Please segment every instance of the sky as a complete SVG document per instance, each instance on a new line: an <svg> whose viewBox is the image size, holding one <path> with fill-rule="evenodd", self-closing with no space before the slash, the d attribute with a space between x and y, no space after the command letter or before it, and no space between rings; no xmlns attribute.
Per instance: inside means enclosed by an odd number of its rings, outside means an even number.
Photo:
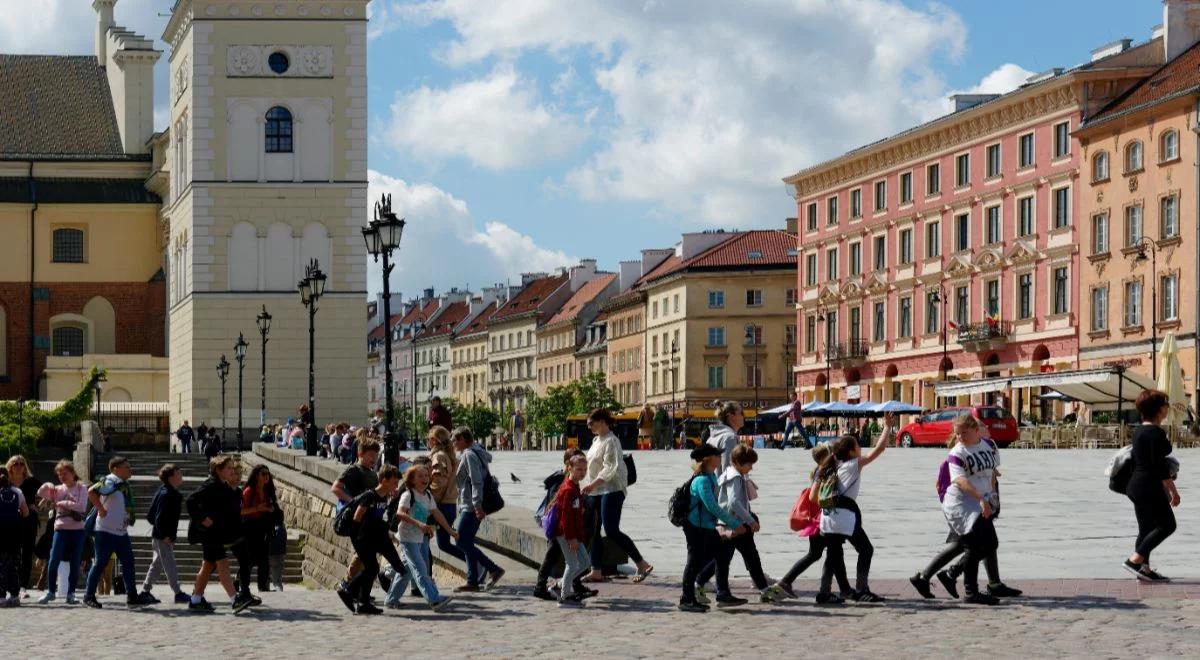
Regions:
<svg viewBox="0 0 1200 660"><path fill-rule="evenodd" d="M424 288L479 288L594 257L609 271L647 248L672 246L682 232L712 229L780 228L795 210L781 177L947 112L952 92L1008 92L1033 73L1086 62L1092 49L1125 36L1143 42L1162 18L1162 0L950 0L941 3L893 0L372 0L369 27L369 189L372 202L386 192L408 222L391 288L410 297ZM95 15L86 0L0 0L0 51L11 53L92 53ZM160 40L172 0L118 0L117 22ZM166 56L156 70L157 127L166 128ZM382 288L378 266L368 272L371 291Z"/></svg>

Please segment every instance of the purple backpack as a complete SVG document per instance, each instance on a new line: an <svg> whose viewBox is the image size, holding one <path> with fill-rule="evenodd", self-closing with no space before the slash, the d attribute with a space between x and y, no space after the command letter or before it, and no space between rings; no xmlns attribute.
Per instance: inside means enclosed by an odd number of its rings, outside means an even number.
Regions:
<svg viewBox="0 0 1200 660"><path fill-rule="evenodd" d="M946 493L951 483L949 467L951 458L947 457L940 466L936 484L936 489L939 501L943 501ZM985 442L995 450L997 445L989 438L982 438L982 442Z"/></svg>
<svg viewBox="0 0 1200 660"><path fill-rule="evenodd" d="M545 538L553 542L559 534L559 527L560 515L556 503L552 502L545 510L542 516L541 523Z"/></svg>

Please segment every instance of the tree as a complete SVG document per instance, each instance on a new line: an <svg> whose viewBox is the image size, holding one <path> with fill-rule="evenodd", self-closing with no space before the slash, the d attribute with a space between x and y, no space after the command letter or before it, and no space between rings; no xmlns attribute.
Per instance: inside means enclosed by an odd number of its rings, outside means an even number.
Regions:
<svg viewBox="0 0 1200 660"><path fill-rule="evenodd" d="M574 406L572 414L586 414L597 408L601 408L616 412L622 409L622 406L611 389L607 387L604 373L600 371L595 371L584 375L581 379L572 382L567 386L573 388Z"/></svg>
<svg viewBox="0 0 1200 660"><path fill-rule="evenodd" d="M585 375L580 379L561 386L549 387L544 397L533 396L526 408L527 417L530 427L545 436L565 434L567 418L573 415L585 415L598 408L617 411L623 408L613 393L606 385L603 372L596 371Z"/></svg>
<svg viewBox="0 0 1200 660"><path fill-rule="evenodd" d="M448 409L456 426L465 426L470 429L475 439L481 441L489 436L496 427L500 425L501 420L499 414L483 403L478 401L468 405L463 404L452 398L443 398L443 403Z"/></svg>
<svg viewBox="0 0 1200 660"><path fill-rule="evenodd" d="M93 367L82 383L79 391L55 410L49 411L40 410L36 401L27 402L22 412L14 401L0 402L0 460L5 460L15 454L31 455L36 452L37 443L49 429L60 429L67 428L88 418L94 401L95 384L104 371Z"/></svg>

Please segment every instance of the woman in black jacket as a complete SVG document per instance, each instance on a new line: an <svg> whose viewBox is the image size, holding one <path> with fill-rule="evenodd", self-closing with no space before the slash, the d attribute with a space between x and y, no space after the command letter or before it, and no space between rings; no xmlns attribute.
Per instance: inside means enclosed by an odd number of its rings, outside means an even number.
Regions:
<svg viewBox="0 0 1200 660"><path fill-rule="evenodd" d="M189 610L212 612L214 607L204 599L205 588L213 571L217 572L222 586L231 599L234 612L239 612L256 603L248 591L248 585L243 585L241 594L236 591L230 571L227 552L232 548L237 552L245 545L237 543L241 536L241 496L236 487L241 477L236 458L231 455L222 455L210 461L210 477L186 500L190 519L188 537L189 543L201 545L203 562L197 574Z"/></svg>
<svg viewBox="0 0 1200 660"><path fill-rule="evenodd" d="M1133 432L1132 449L1133 471L1125 492L1133 503L1138 525L1138 533L1134 552L1122 565L1140 580L1154 582L1164 582L1169 580L1150 567L1150 553L1177 529L1172 508L1179 505L1180 499L1167 459L1173 448L1161 425L1169 413L1169 399L1162 391L1146 390L1139 395L1135 405L1144 422Z"/></svg>

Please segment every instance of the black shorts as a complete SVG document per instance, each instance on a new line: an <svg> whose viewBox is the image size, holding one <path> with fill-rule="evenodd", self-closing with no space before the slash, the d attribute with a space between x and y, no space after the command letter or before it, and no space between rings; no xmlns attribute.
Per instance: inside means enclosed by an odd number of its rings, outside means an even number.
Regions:
<svg viewBox="0 0 1200 660"><path fill-rule="evenodd" d="M218 542L211 542L205 541L202 545L202 557L204 561L211 562L217 562L227 559L227 549L226 545Z"/></svg>

